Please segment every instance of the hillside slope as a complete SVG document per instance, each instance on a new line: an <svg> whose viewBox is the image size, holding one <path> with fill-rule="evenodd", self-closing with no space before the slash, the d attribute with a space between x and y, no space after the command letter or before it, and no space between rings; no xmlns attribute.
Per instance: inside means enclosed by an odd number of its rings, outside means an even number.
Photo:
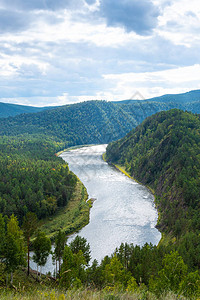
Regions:
<svg viewBox="0 0 200 300"><path fill-rule="evenodd" d="M174 109L167 112L161 112L146 119L143 123L120 140L112 143L107 146L106 157L108 161L125 167L127 172L132 176L144 184L149 186L154 189L156 197L156 202L159 212L158 228L163 232L172 236L178 241L177 246L181 252L188 250L187 259L193 259L196 252L196 262L192 262L196 265L198 259L200 264L200 256L198 251L200 250L200 221L199 217L200 209L200 136L200 119L198 115ZM193 251L192 255L189 251Z"/></svg>
<svg viewBox="0 0 200 300"><path fill-rule="evenodd" d="M66 142L66 146L73 145L90 144L107 143L111 141L116 140L122 137L139 124L147 117L159 111L168 110L177 106L176 104L172 103L167 104L163 103L143 101L144 102L139 102L115 103L103 101L89 101L81 103L59 107L53 109L31 114L26 114L4 119L0 119L0 135L5 135L14 136L27 133L30 134L44 134L50 136L57 140Z"/></svg>
<svg viewBox="0 0 200 300"><path fill-rule="evenodd" d="M144 100L131 100L113 101L112 103L122 106L121 105L127 104L132 106L136 113L144 108L146 109L146 116L149 116L151 111L155 113L162 110L167 110L173 108L177 108L190 111L196 113L200 113L200 90L196 90L185 93L179 94L169 94L165 95ZM48 110L58 108L56 107L35 107L5 103L0 102L0 118L6 118L10 116L12 117L20 114L27 113L36 113L44 110ZM59 107L65 109L66 105Z"/></svg>
<svg viewBox="0 0 200 300"><path fill-rule="evenodd" d="M10 116L12 116L12 117L20 114L29 113L36 113L44 110L51 109L51 107L36 107L20 105L15 104L5 103L0 102L0 118L6 118Z"/></svg>
<svg viewBox="0 0 200 300"><path fill-rule="evenodd" d="M185 93L177 94L167 94L159 97L155 97L147 100L151 101L150 102L154 101L157 102L162 102L166 103L173 102L184 104L186 104L194 102L199 102L200 100L200 90L194 90Z"/></svg>
<svg viewBox="0 0 200 300"><path fill-rule="evenodd" d="M10 118L0 120L0 135L17 135L26 133L33 134L42 134L44 133L49 136L53 136L55 139L64 141L69 145L97 143L105 143L123 136L134 127L138 124L136 120L129 112L122 109L121 106L118 106L110 102L100 101L90 101L72 105L68 105L58 108L33 114L26 114Z"/></svg>

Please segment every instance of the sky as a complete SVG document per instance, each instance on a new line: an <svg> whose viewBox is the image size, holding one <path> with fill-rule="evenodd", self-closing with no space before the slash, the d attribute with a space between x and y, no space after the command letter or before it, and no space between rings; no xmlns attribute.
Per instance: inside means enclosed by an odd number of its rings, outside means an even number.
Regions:
<svg viewBox="0 0 200 300"><path fill-rule="evenodd" d="M186 92L191 90L200 89L200 4L198 0L68 0L0 0L0 102L37 106L64 105L89 100L105 100L146 99L160 95Z"/></svg>

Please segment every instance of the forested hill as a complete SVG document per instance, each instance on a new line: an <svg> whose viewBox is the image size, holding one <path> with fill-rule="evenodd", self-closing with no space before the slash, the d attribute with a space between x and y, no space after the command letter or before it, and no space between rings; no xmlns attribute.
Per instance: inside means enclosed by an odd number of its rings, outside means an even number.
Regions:
<svg viewBox="0 0 200 300"><path fill-rule="evenodd" d="M140 116L144 113L143 119L151 114L152 109L154 114L155 113L162 110L167 110L171 108L179 108L179 109L191 111L195 113L200 113L200 90L195 90L186 93L178 94L169 94L165 95L144 100L127 100L111 102L119 105L126 104L132 105L132 110L135 111L135 116L137 116L138 111ZM12 117L20 114L29 113L34 113L39 112L45 110L54 109L58 107L35 107L5 103L0 102L0 118L6 118L10 116ZM143 112L145 108L146 112ZM62 107L65 109L65 106Z"/></svg>
<svg viewBox="0 0 200 300"><path fill-rule="evenodd" d="M51 107L36 107L20 105L15 104L5 103L0 102L0 118L6 118L10 116L15 116L20 114L29 113L35 113L40 111L47 110L51 109Z"/></svg>
<svg viewBox="0 0 200 300"><path fill-rule="evenodd" d="M106 155L107 160L113 163L125 166L128 173L144 184L149 186L155 190L156 198L160 216L159 215L158 227L163 231L174 236L177 240L179 239L184 240L188 234L193 241L194 246L200 238L200 221L199 217L200 209L200 144L200 120L199 115L194 114L175 109L165 112L161 112L148 118L140 125L120 140L112 143L108 145ZM200 244L196 244L199 252ZM195 247L188 244L188 248Z"/></svg>
<svg viewBox="0 0 200 300"><path fill-rule="evenodd" d="M59 107L53 109L31 114L25 114L0 120L0 135L7 135L14 136L25 133L32 134L44 134L52 137L57 140L66 142L66 145L74 145L100 143L107 143L111 141L116 140L122 137L139 124L147 117L157 112L164 110L168 110L178 106L174 103L166 103L150 102L146 101L138 102L115 103L103 101L90 101L81 103ZM200 107L198 104L196 108Z"/></svg>
<svg viewBox="0 0 200 300"><path fill-rule="evenodd" d="M110 102L102 101L90 101L72 105L68 105L58 108L34 114L25 114L0 120L0 135L17 135L26 133L33 134L39 134L44 133L48 136L53 136L56 140L60 140L64 141L70 145L97 143L103 143L122 137L129 131L139 123L135 118L134 114L131 114L129 110L122 109L120 105L116 105Z"/></svg>
<svg viewBox="0 0 200 300"><path fill-rule="evenodd" d="M194 90L189 92L178 94L168 94L158 97L156 97L148 99L149 102L153 102L153 101L157 102L170 103L178 103L183 104L187 106L189 106L190 103L200 102L200 90Z"/></svg>

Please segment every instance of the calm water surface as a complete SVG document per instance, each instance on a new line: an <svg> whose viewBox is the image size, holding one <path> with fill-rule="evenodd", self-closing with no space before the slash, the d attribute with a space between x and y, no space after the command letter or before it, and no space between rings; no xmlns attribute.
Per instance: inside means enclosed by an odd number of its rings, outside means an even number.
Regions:
<svg viewBox="0 0 200 300"><path fill-rule="evenodd" d="M92 259L96 259L100 262L105 255L109 255L123 242L131 243L141 245L147 243L158 244L161 237L160 232L155 227L157 220L157 212L154 205L154 197L147 188L137 183L103 161L102 156L106 149L106 145L99 145L80 148L62 153L61 156L69 165L70 170L74 172L80 179L86 187L90 198L96 199L90 212L90 223L81 230L78 234L83 237L85 237L90 244ZM49 258L47 269L42 271L52 270L51 262ZM69 242L76 236L74 235L68 239Z"/></svg>
<svg viewBox="0 0 200 300"><path fill-rule="evenodd" d="M79 232L79 235L86 238L90 245L93 259L96 258L99 262L105 255L109 255L123 242L131 243L141 245L147 242L157 244L161 238L161 234L155 227L157 220L157 212L153 203L154 198L147 188L137 183L103 161L102 156L106 149L106 145L98 145L96 146L86 147L62 153L61 157L69 164L69 168L77 175L86 187L90 198L96 199L90 213L90 223Z"/></svg>

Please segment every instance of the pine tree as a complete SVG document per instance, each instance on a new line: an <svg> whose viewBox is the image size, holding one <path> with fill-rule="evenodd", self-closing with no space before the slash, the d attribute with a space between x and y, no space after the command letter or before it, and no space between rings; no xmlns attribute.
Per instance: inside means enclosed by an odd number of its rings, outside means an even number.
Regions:
<svg viewBox="0 0 200 300"><path fill-rule="evenodd" d="M56 261L56 271L57 269L57 260L59 264L59 268L58 272L60 273L61 263L61 261L63 254L67 239L65 232L62 232L60 229L55 239L55 244L54 257ZM57 274L57 271L56 272Z"/></svg>
<svg viewBox="0 0 200 300"><path fill-rule="evenodd" d="M29 277L30 269L30 238L33 234L35 231L37 227L38 221L36 214L31 212L28 212L24 218L23 222L23 226L22 227L27 244L27 265L28 263L27 270L27 274Z"/></svg>
<svg viewBox="0 0 200 300"><path fill-rule="evenodd" d="M47 237L44 232L38 231L36 238L33 242L33 252L34 250L33 260L37 265L41 267L45 265L47 261L47 259L51 251L51 242L50 238ZM40 271L40 277L41 275L41 269Z"/></svg>
<svg viewBox="0 0 200 300"><path fill-rule="evenodd" d="M4 255L5 261L5 266L6 272L11 273L11 285L13 282L13 273L19 266L27 264L26 263L26 250L22 231L19 226L18 223L17 217L13 215L12 215L9 220L7 226L7 231L5 239Z"/></svg>

